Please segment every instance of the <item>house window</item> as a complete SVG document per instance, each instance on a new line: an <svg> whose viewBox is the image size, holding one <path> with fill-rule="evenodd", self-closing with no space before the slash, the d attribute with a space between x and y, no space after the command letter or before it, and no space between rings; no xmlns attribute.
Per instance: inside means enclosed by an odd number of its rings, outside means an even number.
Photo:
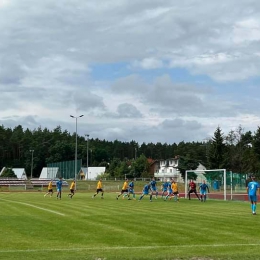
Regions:
<svg viewBox="0 0 260 260"><path fill-rule="evenodd" d="M170 173L172 173L172 169L170 169Z"/></svg>

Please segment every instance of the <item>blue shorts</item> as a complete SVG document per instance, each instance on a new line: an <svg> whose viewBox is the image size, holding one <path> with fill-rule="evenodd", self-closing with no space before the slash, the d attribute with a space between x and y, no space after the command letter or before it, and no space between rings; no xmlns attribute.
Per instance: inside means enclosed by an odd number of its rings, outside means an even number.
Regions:
<svg viewBox="0 0 260 260"><path fill-rule="evenodd" d="M257 202L257 196L255 195L249 195L249 200L255 202Z"/></svg>
<svg viewBox="0 0 260 260"><path fill-rule="evenodd" d="M172 194L173 190L172 192L172 189L168 189L168 194Z"/></svg>
<svg viewBox="0 0 260 260"><path fill-rule="evenodd" d="M129 189L128 193L133 194L134 194L134 189Z"/></svg>
<svg viewBox="0 0 260 260"><path fill-rule="evenodd" d="M157 192L157 188L155 187L150 188L153 189L151 190Z"/></svg>
<svg viewBox="0 0 260 260"><path fill-rule="evenodd" d="M163 192L167 192L167 189L162 189Z"/></svg>
<svg viewBox="0 0 260 260"><path fill-rule="evenodd" d="M143 195L149 195L149 191L143 191Z"/></svg>
<svg viewBox="0 0 260 260"><path fill-rule="evenodd" d="M57 192L61 192L61 189L57 188Z"/></svg>
<svg viewBox="0 0 260 260"><path fill-rule="evenodd" d="M200 191L200 195L206 195L206 191L202 190Z"/></svg>

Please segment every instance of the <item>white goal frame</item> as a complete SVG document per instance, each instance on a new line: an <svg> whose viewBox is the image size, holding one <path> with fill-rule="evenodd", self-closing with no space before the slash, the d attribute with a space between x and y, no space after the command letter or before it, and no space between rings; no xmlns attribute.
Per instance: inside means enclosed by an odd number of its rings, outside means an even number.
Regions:
<svg viewBox="0 0 260 260"><path fill-rule="evenodd" d="M223 179L224 185L224 201L228 200L227 199L227 195L226 178L226 169L212 169L210 170L186 170L185 173L185 198L187 198L188 188L188 175L189 171L191 173L201 172L201 173L217 171L223 171L224 175L224 181ZM231 181L232 183L232 180ZM232 199L232 196L231 197Z"/></svg>

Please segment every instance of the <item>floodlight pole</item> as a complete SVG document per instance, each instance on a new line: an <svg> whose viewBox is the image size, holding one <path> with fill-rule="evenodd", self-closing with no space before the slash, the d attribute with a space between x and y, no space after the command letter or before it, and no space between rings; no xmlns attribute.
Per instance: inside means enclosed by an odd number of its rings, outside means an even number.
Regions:
<svg viewBox="0 0 260 260"><path fill-rule="evenodd" d="M75 142L75 181L76 183L77 175L77 119L84 116L85 115L76 116L70 115L70 117L74 118L76 123Z"/></svg>
<svg viewBox="0 0 260 260"><path fill-rule="evenodd" d="M88 150L89 144L89 134L85 134L85 135L87 138L87 164L86 177L87 181L88 179L88 172L89 168L88 170L89 164L89 157L88 152L89 148Z"/></svg>
<svg viewBox="0 0 260 260"><path fill-rule="evenodd" d="M33 156L34 150L30 150L31 154L32 152L31 166L31 178L32 180L33 170Z"/></svg>

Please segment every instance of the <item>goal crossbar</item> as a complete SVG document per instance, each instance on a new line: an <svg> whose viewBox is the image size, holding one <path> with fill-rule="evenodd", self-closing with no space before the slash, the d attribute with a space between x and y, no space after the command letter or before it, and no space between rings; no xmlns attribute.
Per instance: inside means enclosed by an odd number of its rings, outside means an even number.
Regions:
<svg viewBox="0 0 260 260"><path fill-rule="evenodd" d="M185 198L187 198L188 188L188 173L191 172L195 172L193 173L200 172L210 172L223 171L224 175L224 198L225 202L227 198L226 187L226 169L212 169L210 170L186 170L185 173Z"/></svg>

